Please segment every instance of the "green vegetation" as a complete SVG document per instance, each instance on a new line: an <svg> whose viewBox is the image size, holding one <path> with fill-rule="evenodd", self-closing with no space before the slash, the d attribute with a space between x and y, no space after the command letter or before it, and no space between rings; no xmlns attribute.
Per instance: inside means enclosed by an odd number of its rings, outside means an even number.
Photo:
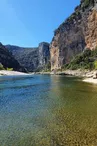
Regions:
<svg viewBox="0 0 97 146"><path fill-rule="evenodd" d="M94 69L97 70L97 47L96 49L92 51L88 49L87 49L83 52L75 57L76 58L73 58L69 64L65 64L63 67L63 69L71 69L72 70L81 69L94 70Z"/></svg>
<svg viewBox="0 0 97 146"><path fill-rule="evenodd" d="M94 66L97 71L97 60L95 60L94 65Z"/></svg>
<svg viewBox="0 0 97 146"><path fill-rule="evenodd" d="M51 65L50 60L47 65L46 63L45 69L48 71L52 70L51 69Z"/></svg>
<svg viewBox="0 0 97 146"><path fill-rule="evenodd" d="M13 71L13 68L7 68L7 71Z"/></svg>
<svg viewBox="0 0 97 146"><path fill-rule="evenodd" d="M0 70L2 70L13 71L13 68L7 68L5 69L3 65L0 63Z"/></svg>
<svg viewBox="0 0 97 146"><path fill-rule="evenodd" d="M75 14L74 12L70 17L69 19L72 20L74 19L76 15Z"/></svg>
<svg viewBox="0 0 97 146"><path fill-rule="evenodd" d="M2 64L0 62L0 70L4 70L4 68Z"/></svg>
<svg viewBox="0 0 97 146"><path fill-rule="evenodd" d="M51 65L50 61L44 66L36 69L35 72L50 72L51 70Z"/></svg>
<svg viewBox="0 0 97 146"><path fill-rule="evenodd" d="M75 12L67 19L70 21L74 20L76 17L77 15L78 17L79 12L75 11L77 12Z"/></svg>
<svg viewBox="0 0 97 146"><path fill-rule="evenodd" d="M85 8L89 6L90 4L90 0L85 0L84 2L84 6Z"/></svg>
<svg viewBox="0 0 97 146"><path fill-rule="evenodd" d="M45 72L50 72L51 70L51 64L49 60L48 64L45 65L42 71Z"/></svg>
<svg viewBox="0 0 97 146"><path fill-rule="evenodd" d="M84 12L85 8L86 8L92 5L94 5L94 0L84 0L84 2L81 6L81 7Z"/></svg>

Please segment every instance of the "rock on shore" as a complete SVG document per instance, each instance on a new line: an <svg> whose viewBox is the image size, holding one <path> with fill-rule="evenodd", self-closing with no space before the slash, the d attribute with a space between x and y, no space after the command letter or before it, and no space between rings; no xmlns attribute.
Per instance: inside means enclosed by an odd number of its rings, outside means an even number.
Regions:
<svg viewBox="0 0 97 146"><path fill-rule="evenodd" d="M73 76L82 77L84 78L83 81L86 82L97 84L97 71L92 71L82 70L78 69L80 70L68 70L60 72L51 72L51 74L60 75L69 75Z"/></svg>
<svg viewBox="0 0 97 146"><path fill-rule="evenodd" d="M95 84L97 84L97 79L89 78L87 78L82 81Z"/></svg>

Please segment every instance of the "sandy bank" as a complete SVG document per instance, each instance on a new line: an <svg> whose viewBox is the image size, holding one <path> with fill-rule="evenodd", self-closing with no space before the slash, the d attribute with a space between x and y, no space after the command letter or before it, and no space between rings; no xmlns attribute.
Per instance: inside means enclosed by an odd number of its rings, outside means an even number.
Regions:
<svg viewBox="0 0 97 146"><path fill-rule="evenodd" d="M36 74L45 75L50 75L52 73L50 72L35 72L32 74Z"/></svg>
<svg viewBox="0 0 97 146"><path fill-rule="evenodd" d="M95 84L97 84L97 79L89 78L87 78L82 81Z"/></svg>
<svg viewBox="0 0 97 146"><path fill-rule="evenodd" d="M83 70L68 70L64 71L55 73L58 75L69 75L74 76L81 77L85 78L82 80L85 82L97 84L97 71L93 71Z"/></svg>
<svg viewBox="0 0 97 146"><path fill-rule="evenodd" d="M81 77L85 78L82 80L85 82L97 84L97 80L96 77L97 71L89 71L85 70L87 71L83 70L67 70L60 72L55 72L57 73L51 72L46 72L32 73L29 74L20 72L14 71L0 70L0 76L5 75L3 76L7 76L22 75L28 75L37 74L48 75L52 74L50 75L69 75L74 76Z"/></svg>
<svg viewBox="0 0 97 146"><path fill-rule="evenodd" d="M82 77L84 78L83 81L86 82L90 83L97 84L97 71L89 71L85 70L87 71L83 70L85 71L81 70L83 71L79 70L75 70L77 71L66 71L65 73L69 74L70 75Z"/></svg>
<svg viewBox="0 0 97 146"><path fill-rule="evenodd" d="M0 76L5 75L27 75L29 74L25 73L14 71L1 70L0 71Z"/></svg>

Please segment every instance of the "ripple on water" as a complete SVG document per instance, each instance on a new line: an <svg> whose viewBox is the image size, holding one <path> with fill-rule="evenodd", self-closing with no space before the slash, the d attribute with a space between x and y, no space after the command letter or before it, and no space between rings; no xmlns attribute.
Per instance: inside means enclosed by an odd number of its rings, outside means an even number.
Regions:
<svg viewBox="0 0 97 146"><path fill-rule="evenodd" d="M60 76L38 75L33 76L26 76L4 77L0 77L0 146L79 146L97 146L97 86L95 85L84 83L78 78Z"/></svg>

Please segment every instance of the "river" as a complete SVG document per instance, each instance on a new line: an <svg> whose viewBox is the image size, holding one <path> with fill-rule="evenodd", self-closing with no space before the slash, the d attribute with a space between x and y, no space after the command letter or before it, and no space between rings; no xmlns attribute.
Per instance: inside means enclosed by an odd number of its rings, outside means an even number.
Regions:
<svg viewBox="0 0 97 146"><path fill-rule="evenodd" d="M43 75L31 75L27 76L1 76L0 79L0 146L96 146L97 144L97 85L90 84L88 83L82 82L80 78L72 77L61 76L55 75L57 76Z"/></svg>

